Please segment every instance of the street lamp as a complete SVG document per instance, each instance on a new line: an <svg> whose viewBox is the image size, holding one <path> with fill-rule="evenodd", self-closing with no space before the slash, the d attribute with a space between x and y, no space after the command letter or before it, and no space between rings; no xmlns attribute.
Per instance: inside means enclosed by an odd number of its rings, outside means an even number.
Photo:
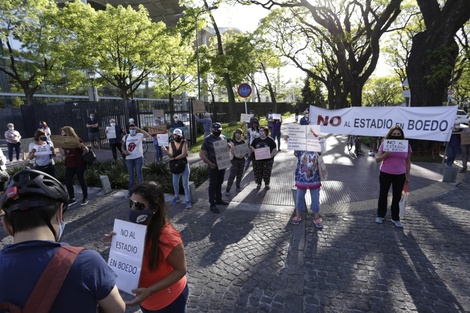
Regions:
<svg viewBox="0 0 470 313"><path fill-rule="evenodd" d="M198 99L199 101L201 97L200 82L200 73L199 54L198 34L198 23L197 23L199 15L202 13L210 11L219 7L215 6L212 6L207 8L196 13L195 18L195 26L196 41L195 43L196 47L196 51L197 71L197 80L198 86L197 84L198 94Z"/></svg>

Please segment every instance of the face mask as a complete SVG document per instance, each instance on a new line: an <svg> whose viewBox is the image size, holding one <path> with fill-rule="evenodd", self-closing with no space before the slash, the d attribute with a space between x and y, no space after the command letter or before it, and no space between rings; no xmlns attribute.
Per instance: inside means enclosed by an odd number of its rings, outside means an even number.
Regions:
<svg viewBox="0 0 470 313"><path fill-rule="evenodd" d="M180 141L181 143L182 138L178 136L175 136L174 139L174 141L179 143Z"/></svg>
<svg viewBox="0 0 470 313"><path fill-rule="evenodd" d="M41 123L39 125L40 128L43 128L44 125Z"/></svg>
<svg viewBox="0 0 470 313"><path fill-rule="evenodd" d="M174 118L174 120L176 123L179 119L180 118Z"/></svg>
<svg viewBox="0 0 470 313"><path fill-rule="evenodd" d="M60 225L59 228L59 232L57 238L56 242L57 241L58 242L63 234L64 233L65 225L66 225L65 222L62 222L58 225Z"/></svg>
<svg viewBox="0 0 470 313"><path fill-rule="evenodd" d="M241 134L237 133L236 132L235 137L236 139L240 139L241 138Z"/></svg>
<svg viewBox="0 0 470 313"><path fill-rule="evenodd" d="M14 130L14 127L9 127L9 130L12 130L10 131Z"/></svg>
<svg viewBox="0 0 470 313"><path fill-rule="evenodd" d="M401 136L392 136L391 134L390 139L401 139Z"/></svg>
<svg viewBox="0 0 470 313"><path fill-rule="evenodd" d="M212 131L212 133L215 137L219 137L221 133L221 131Z"/></svg>
<svg viewBox="0 0 470 313"><path fill-rule="evenodd" d="M109 125L114 127L116 124L114 123L109 123L111 124Z"/></svg>
<svg viewBox="0 0 470 313"><path fill-rule="evenodd" d="M130 131L130 135L133 136L136 134L136 130L135 129L131 129Z"/></svg>
<svg viewBox="0 0 470 313"><path fill-rule="evenodd" d="M134 210L130 209L129 211L129 215L128 217L130 222L138 224L147 224L153 214L151 210L148 208L145 209L140 211L141 210Z"/></svg>
<svg viewBox="0 0 470 313"><path fill-rule="evenodd" d="M266 133L261 131L259 132L260 136L261 137L265 137L266 135Z"/></svg>
<svg viewBox="0 0 470 313"><path fill-rule="evenodd" d="M90 119L94 119L94 116L90 115Z"/></svg>
<svg viewBox="0 0 470 313"><path fill-rule="evenodd" d="M40 137L39 139L42 141L47 141L47 137Z"/></svg>

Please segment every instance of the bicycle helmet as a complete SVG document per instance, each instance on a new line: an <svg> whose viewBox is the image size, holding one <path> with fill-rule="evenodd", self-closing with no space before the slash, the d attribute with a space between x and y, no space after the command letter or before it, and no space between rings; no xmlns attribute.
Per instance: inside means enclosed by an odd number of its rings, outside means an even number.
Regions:
<svg viewBox="0 0 470 313"><path fill-rule="evenodd" d="M12 212L18 210L27 210L31 208L39 207L52 204L50 202L61 202L65 204L64 206L63 213L67 209L67 205L69 198L68 193L62 183L52 176L41 171L30 169L23 169L12 176L5 190L7 190L0 196L0 208L8 212ZM26 201L22 201L27 196Z"/></svg>

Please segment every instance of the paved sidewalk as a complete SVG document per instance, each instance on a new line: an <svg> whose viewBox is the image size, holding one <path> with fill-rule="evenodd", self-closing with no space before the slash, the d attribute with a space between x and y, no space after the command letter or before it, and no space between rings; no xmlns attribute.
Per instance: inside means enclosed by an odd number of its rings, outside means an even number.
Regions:
<svg viewBox="0 0 470 313"><path fill-rule="evenodd" d="M244 176L242 193L231 192L228 207L220 207L221 214L210 213L207 197L207 181L197 189L198 202L189 211L179 204L170 207L171 220L183 236L187 258L190 293L188 312L404 312L470 312L470 295L467 290L470 283L469 223L470 179L468 174L458 174L457 183L441 183L440 164L416 163L412 165L410 185L410 205L403 220L404 229L396 229L390 221L390 212L383 225L374 223L378 191L378 166L373 157L350 155L346 147L346 137L331 135L327 137L328 151L324 156L329 172L329 180L324 182L321 193L321 209L324 220L324 228L317 231L309 214L297 227L290 223L294 208L292 192L295 161L292 152L286 150L285 142L281 144L282 151L276 156L270 190L256 190L251 169ZM73 245L82 245L98 251L107 259L108 250L100 241L102 234L111 229L115 218L126 220L128 209L122 189L103 196L100 189L91 189L91 202L86 207L74 206L66 213L67 225L63 239ZM0 234L3 243L12 241L2 230ZM129 308L127 312L138 312L138 308ZM173 195L165 195L168 203ZM197 156L191 156L190 160L197 161Z"/></svg>

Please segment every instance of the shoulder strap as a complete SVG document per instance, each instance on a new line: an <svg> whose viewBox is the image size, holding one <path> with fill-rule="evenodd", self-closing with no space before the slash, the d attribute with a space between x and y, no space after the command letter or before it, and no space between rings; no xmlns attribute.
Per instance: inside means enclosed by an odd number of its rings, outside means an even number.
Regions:
<svg viewBox="0 0 470 313"><path fill-rule="evenodd" d="M56 298L71 267L79 253L85 248L79 247L64 246L59 248L41 275L33 291L23 309L23 312L28 313L32 312L41 313L45 313L49 312Z"/></svg>

